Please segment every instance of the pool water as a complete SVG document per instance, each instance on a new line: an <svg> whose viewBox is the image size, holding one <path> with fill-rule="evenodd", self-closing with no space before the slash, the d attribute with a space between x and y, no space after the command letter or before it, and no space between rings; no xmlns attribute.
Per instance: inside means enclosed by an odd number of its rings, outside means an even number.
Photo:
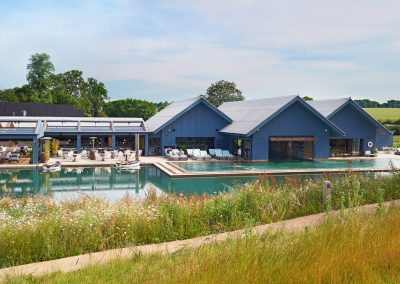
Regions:
<svg viewBox="0 0 400 284"><path fill-rule="evenodd" d="M141 198L145 197L147 191L151 188L155 189L158 193L182 193L186 195L207 193L208 195L223 191L229 191L235 186L256 180L257 176L249 177L240 176L230 177L170 178L156 167L150 166L146 166L137 171L120 171L114 168L63 168L60 172L50 173L43 173L41 169L31 170L14 170L0 171L0 196L10 195L16 197L33 194L46 195L50 195L59 200L75 198L81 195L89 195L104 198L110 201L115 201L123 198L127 192L134 198Z"/></svg>
<svg viewBox="0 0 400 284"><path fill-rule="evenodd" d="M323 169L346 168L389 168L391 159L381 158L379 159L358 160L338 161L333 160L315 161L293 160L288 161L250 162L221 162L199 163L175 163L187 171L192 172L217 171L235 171L258 170L283 170L306 169ZM400 167L400 159L391 160L395 166Z"/></svg>

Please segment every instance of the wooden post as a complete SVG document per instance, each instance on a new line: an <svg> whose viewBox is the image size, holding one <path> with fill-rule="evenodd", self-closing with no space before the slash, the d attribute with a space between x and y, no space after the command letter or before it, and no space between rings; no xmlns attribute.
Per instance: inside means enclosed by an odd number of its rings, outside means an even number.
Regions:
<svg viewBox="0 0 400 284"><path fill-rule="evenodd" d="M139 145L140 141L139 140L139 135L137 132L135 135L135 148L136 160L139 161Z"/></svg>
<svg viewBox="0 0 400 284"><path fill-rule="evenodd" d="M324 181L323 184L323 193L322 191L323 199L324 204L327 200L327 199L331 197L332 185L330 181Z"/></svg>

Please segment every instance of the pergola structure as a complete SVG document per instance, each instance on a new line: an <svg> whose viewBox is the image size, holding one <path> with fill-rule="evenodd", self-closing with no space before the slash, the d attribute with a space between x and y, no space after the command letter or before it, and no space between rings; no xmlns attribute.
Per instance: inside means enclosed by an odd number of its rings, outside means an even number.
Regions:
<svg viewBox="0 0 400 284"><path fill-rule="evenodd" d="M142 118L99 118L77 117L40 117L14 116L6 117L4 116L0 118L0 140L27 140L32 142L32 159L34 164L38 163L40 140L45 137L73 140L77 153L80 153L82 149L82 141L89 138L104 139L108 139L107 145L102 145L115 150L117 146L117 139L120 138L126 142L127 138L134 137L136 154L138 155L140 134L144 139L144 154L147 155L148 149L148 139L144 122Z"/></svg>

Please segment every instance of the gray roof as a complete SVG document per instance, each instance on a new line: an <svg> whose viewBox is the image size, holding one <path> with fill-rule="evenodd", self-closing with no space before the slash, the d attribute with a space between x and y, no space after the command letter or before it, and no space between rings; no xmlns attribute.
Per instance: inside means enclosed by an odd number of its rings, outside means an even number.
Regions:
<svg viewBox="0 0 400 284"><path fill-rule="evenodd" d="M220 132L245 135L261 124L280 109L297 97L298 96L288 96L284 97L280 97L243 101L224 103L218 108L233 120L231 124L220 130Z"/></svg>
<svg viewBox="0 0 400 284"><path fill-rule="evenodd" d="M357 108L358 108L360 112L366 116L373 124L382 129L388 133L392 134L391 133L387 128L378 121L375 119L364 110L356 103L350 98L341 98L337 99L317 100L310 101L307 101L307 103L317 110L320 113L326 117L329 118L340 108L345 104L349 102Z"/></svg>
<svg viewBox="0 0 400 284"><path fill-rule="evenodd" d="M339 99L316 100L308 101L306 102L310 105L325 117L329 117L332 114L343 105L348 102L351 98L341 98Z"/></svg>
<svg viewBox="0 0 400 284"><path fill-rule="evenodd" d="M197 96L192 98L173 102L168 106L153 116L145 122L146 128L149 132L157 132L164 126L180 116L197 104L201 101L203 102L220 115L224 117L229 121L232 121L228 116L219 110L201 96Z"/></svg>

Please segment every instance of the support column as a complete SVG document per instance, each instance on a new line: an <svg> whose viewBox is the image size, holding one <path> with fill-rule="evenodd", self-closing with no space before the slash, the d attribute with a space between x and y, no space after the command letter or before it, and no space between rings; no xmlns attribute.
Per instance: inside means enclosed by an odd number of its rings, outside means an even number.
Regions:
<svg viewBox="0 0 400 284"><path fill-rule="evenodd" d="M78 154L82 153L81 152L81 135L77 135L76 140L77 155Z"/></svg>
<svg viewBox="0 0 400 284"><path fill-rule="evenodd" d="M32 164L38 164L39 156L39 141L37 137L33 138L32 155Z"/></svg>
<svg viewBox="0 0 400 284"><path fill-rule="evenodd" d="M136 160L139 161L139 147L140 149L139 145L140 143L139 134L137 133L135 133L135 148Z"/></svg>
<svg viewBox="0 0 400 284"><path fill-rule="evenodd" d="M148 135L146 135L148 134L144 135L144 156L149 156L149 150Z"/></svg>
<svg viewBox="0 0 400 284"><path fill-rule="evenodd" d="M117 136L113 135L111 137L111 150L114 151L116 147L116 137Z"/></svg>

